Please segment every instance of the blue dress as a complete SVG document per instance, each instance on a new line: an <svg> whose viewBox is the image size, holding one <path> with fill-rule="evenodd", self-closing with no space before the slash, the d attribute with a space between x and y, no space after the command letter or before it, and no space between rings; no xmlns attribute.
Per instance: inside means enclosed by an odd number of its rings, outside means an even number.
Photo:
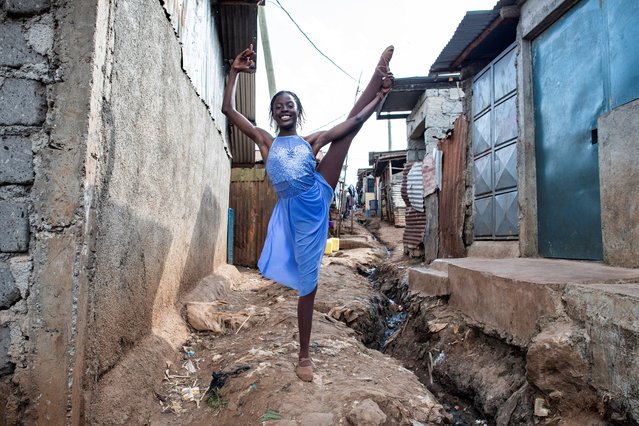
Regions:
<svg viewBox="0 0 639 426"><path fill-rule="evenodd" d="M300 135L276 136L269 151L266 166L267 173L278 196L268 227L266 240L258 264L259 269L263 276L298 291L300 296L304 296L316 289L320 266L327 239L329 207L333 196L333 190L315 168L316 162L310 145Z"/></svg>

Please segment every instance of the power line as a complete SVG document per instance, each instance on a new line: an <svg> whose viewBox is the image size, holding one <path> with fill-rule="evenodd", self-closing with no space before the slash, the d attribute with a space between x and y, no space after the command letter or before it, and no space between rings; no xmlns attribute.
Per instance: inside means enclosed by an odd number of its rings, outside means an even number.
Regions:
<svg viewBox="0 0 639 426"><path fill-rule="evenodd" d="M315 49L342 72L354 81L359 81L352 76L319 49L315 44L309 37L301 28L294 19L291 15L281 4L279 0L275 0L278 7L284 11L284 12L302 34Z"/></svg>
<svg viewBox="0 0 639 426"><path fill-rule="evenodd" d="M311 134L316 132L325 127L331 124L336 122L344 117L348 116L346 112L338 117L318 127L314 130L310 132Z"/></svg>

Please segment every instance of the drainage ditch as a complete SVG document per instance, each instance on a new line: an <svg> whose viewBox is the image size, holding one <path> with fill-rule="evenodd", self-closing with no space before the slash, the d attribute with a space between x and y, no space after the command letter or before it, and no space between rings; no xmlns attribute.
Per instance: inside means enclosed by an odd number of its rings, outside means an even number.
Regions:
<svg viewBox="0 0 639 426"><path fill-rule="evenodd" d="M375 324L382 329L363 333L363 336L377 336L373 339L363 339L363 343L369 348L381 351L402 361L406 367L413 371L424 385L434 394L450 415L452 425L482 425L492 423L492 419L476 408L474 403L475 395L459 390L452 380L433 374L433 366L439 363L445 353L424 350L430 339L430 334L407 336L415 334L414 328L406 320L420 310L413 305L420 302L411 299L408 290L407 275L402 267L386 262L367 271L369 280L377 292L372 301L370 309L381 321L372 321L368 324ZM411 338L420 345L410 345Z"/></svg>

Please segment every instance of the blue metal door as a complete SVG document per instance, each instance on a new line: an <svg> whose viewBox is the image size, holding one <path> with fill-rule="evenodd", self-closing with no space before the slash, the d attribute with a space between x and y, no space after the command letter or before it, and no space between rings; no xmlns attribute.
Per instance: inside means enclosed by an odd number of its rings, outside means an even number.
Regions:
<svg viewBox="0 0 639 426"><path fill-rule="evenodd" d="M538 237L540 254L545 257L602 260L600 195L597 142L597 118L615 107L639 98L639 49L635 48L639 37L639 0L582 0L532 42L538 200Z"/></svg>
<svg viewBox="0 0 639 426"><path fill-rule="evenodd" d="M599 0L583 0L532 42L537 175L538 233L539 252L543 257L602 260L602 247L597 145L595 136L597 118L605 110L604 77L602 58L603 42Z"/></svg>

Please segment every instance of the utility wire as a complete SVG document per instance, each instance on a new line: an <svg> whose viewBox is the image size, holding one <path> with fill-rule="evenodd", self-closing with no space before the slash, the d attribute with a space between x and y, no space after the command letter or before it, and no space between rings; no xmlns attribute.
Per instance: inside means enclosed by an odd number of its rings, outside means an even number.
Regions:
<svg viewBox="0 0 639 426"><path fill-rule="evenodd" d="M341 71L350 78L355 81L359 81L347 72L335 62L320 50L304 31L300 27L291 15L281 4L279 0L275 0L279 8L283 10L284 12L302 34L315 49L316 50L329 61Z"/></svg>
<svg viewBox="0 0 639 426"><path fill-rule="evenodd" d="M310 132L311 134L316 132L331 124L336 122L341 119L347 116L347 113L344 113L338 117L318 127L314 130Z"/></svg>

